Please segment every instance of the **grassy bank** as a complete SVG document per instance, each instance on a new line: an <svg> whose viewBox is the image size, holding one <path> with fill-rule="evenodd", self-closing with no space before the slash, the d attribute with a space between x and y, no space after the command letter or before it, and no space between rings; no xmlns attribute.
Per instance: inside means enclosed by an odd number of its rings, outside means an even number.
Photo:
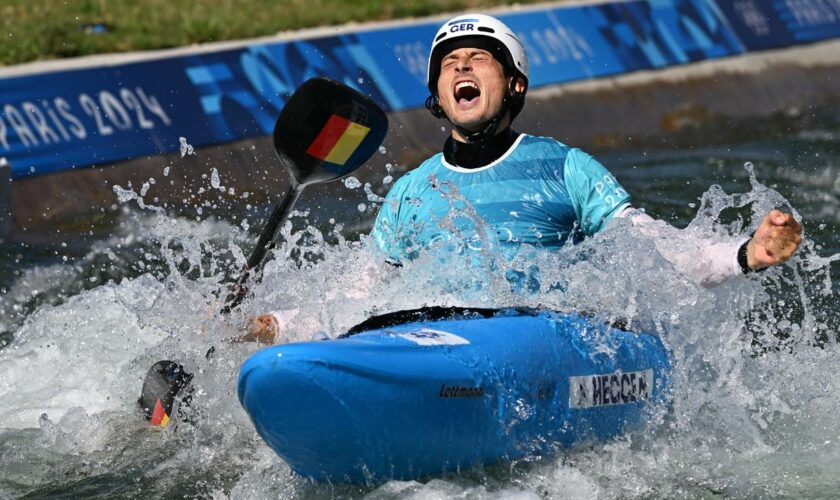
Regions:
<svg viewBox="0 0 840 500"><path fill-rule="evenodd" d="M516 3L535 3L536 0L252 0L193 0L186 2L162 0L3 0L0 9L3 42L0 46L0 64L9 65L38 60L72 57L90 54L166 48L217 41L239 39L270 35L283 31L318 26L422 16L469 9L481 9Z"/></svg>

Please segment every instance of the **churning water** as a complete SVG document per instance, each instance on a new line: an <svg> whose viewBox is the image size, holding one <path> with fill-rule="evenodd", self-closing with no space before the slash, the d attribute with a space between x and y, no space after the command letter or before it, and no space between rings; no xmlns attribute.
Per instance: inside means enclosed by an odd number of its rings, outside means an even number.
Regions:
<svg viewBox="0 0 840 500"><path fill-rule="evenodd" d="M46 249L11 248L3 257L0 358L0 496L161 496L323 498L335 496L381 498L586 498L831 497L840 492L840 393L838 327L840 323L840 151L835 130L811 130L787 137L697 150L621 153L602 158L642 208L676 226L710 237L749 235L763 214L777 206L794 212L802 220L806 237L800 252L788 265L708 290L687 281L662 256L666 245L618 222L594 238L556 253L524 252L507 265L483 265L475 259L442 264L436 255L426 255L402 269L385 269L362 230L348 230L350 215L332 212L328 200L318 210L303 203L259 282L250 288L255 294L228 318L218 315L225 277L237 273L259 230L259 217L268 207L235 207L236 217L220 217L211 204L189 218L152 206L153 183L141 190L117 189L123 210L118 231L85 244L67 243ZM257 346L226 343L252 315L274 309L288 310L290 340L306 340L318 330L335 336L371 314L427 305L526 305L592 311L659 333L674 356L674 402L649 428L605 444L433 478L360 487L311 484L297 476L260 440L238 402L234 391L239 365ZM135 404L145 371L157 359L177 359L195 374L194 424L150 431ZM528 273L537 269L542 293L524 297L513 295L503 273L511 268ZM363 182L350 180L339 187L359 198L358 209L370 218L379 200ZM364 173L369 181L390 184L391 167ZM224 183L224 171L208 171L208 191ZM494 246L482 249L488 262L494 261ZM217 349L211 360L203 356L211 344Z"/></svg>

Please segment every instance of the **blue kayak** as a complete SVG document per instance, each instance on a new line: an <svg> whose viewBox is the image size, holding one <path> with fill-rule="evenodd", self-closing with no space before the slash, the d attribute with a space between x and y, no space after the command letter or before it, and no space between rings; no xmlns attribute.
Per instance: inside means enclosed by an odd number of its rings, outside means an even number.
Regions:
<svg viewBox="0 0 840 500"><path fill-rule="evenodd" d="M241 367L238 386L239 399L264 441L301 476L332 482L372 483L392 479L406 479L548 452L573 445L606 440L645 426L653 406L666 400L670 367L668 354L657 335L619 330L591 317L554 312L511 310L461 310L451 318L434 320L415 311L407 323L391 324L335 339L282 345L264 349L251 356Z"/></svg>

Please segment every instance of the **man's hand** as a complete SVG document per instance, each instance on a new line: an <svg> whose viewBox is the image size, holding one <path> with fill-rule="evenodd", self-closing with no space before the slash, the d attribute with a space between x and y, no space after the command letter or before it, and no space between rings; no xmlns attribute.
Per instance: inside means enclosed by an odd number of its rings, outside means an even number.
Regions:
<svg viewBox="0 0 840 500"><path fill-rule="evenodd" d="M783 263L790 259L798 248L801 241L802 227L791 215L778 210L772 210L762 221L747 247L747 262L750 269L755 270Z"/></svg>
<svg viewBox="0 0 840 500"><path fill-rule="evenodd" d="M234 342L256 342L264 344L273 344L276 340L280 327L278 320L273 314L264 314L250 320L246 328L246 333L243 335L234 339Z"/></svg>

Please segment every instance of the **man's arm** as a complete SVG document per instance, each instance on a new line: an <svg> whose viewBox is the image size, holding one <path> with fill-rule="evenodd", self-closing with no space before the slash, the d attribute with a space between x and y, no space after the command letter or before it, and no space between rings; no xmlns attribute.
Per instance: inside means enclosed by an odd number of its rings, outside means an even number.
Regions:
<svg viewBox="0 0 840 500"><path fill-rule="evenodd" d="M790 259L797 249L801 241L801 226L793 217L778 210L771 211L762 221L752 238L745 238L722 242L692 236L627 205L617 212L615 217L628 219L647 236L663 240L667 243L659 247L660 252L681 272L694 281L706 287L714 287L732 278L785 262ZM674 246L674 242L682 243Z"/></svg>
<svg viewBox="0 0 840 500"><path fill-rule="evenodd" d="M289 341L290 332L294 332L294 339L308 338L321 331L318 323L310 319L304 318L297 318L299 312L298 308L274 310L250 319L244 327L244 334L234 338L233 342L255 342L265 344L285 343ZM389 278L393 269L400 266L386 261L384 266L377 256L368 252L365 257L359 263L359 270L351 287L340 292L331 293L326 297L330 300L340 294L349 299L354 300L363 299L369 297L378 283Z"/></svg>
<svg viewBox="0 0 840 500"><path fill-rule="evenodd" d="M682 273L694 281L706 287L716 286L732 278L787 261L796 251L801 241L801 226L793 217L778 210L771 211L762 221L752 238L733 239L729 241L715 241L693 235L689 231L679 230L632 207L627 193L605 167L589 155L577 149L573 149L568 152L564 165L564 180L581 226L585 234L590 235L600 231L606 221L612 218L627 218L645 235L654 239L661 254Z"/></svg>
<svg viewBox="0 0 840 500"><path fill-rule="evenodd" d="M397 234L400 199L405 190L408 174L399 179L390 191L380 209L371 232L371 238L374 243L385 256L385 268L380 267L380 262L372 256L364 265L358 280L354 284L353 288L344 292L345 296L351 299L361 299L369 296L373 287L389 269L400 267L399 257L403 251L400 239ZM299 313L297 309L270 311L269 312L250 319L244 328L245 333L233 341L252 342L270 344L287 342L291 319ZM318 330L310 328L311 332L297 332L299 337Z"/></svg>

